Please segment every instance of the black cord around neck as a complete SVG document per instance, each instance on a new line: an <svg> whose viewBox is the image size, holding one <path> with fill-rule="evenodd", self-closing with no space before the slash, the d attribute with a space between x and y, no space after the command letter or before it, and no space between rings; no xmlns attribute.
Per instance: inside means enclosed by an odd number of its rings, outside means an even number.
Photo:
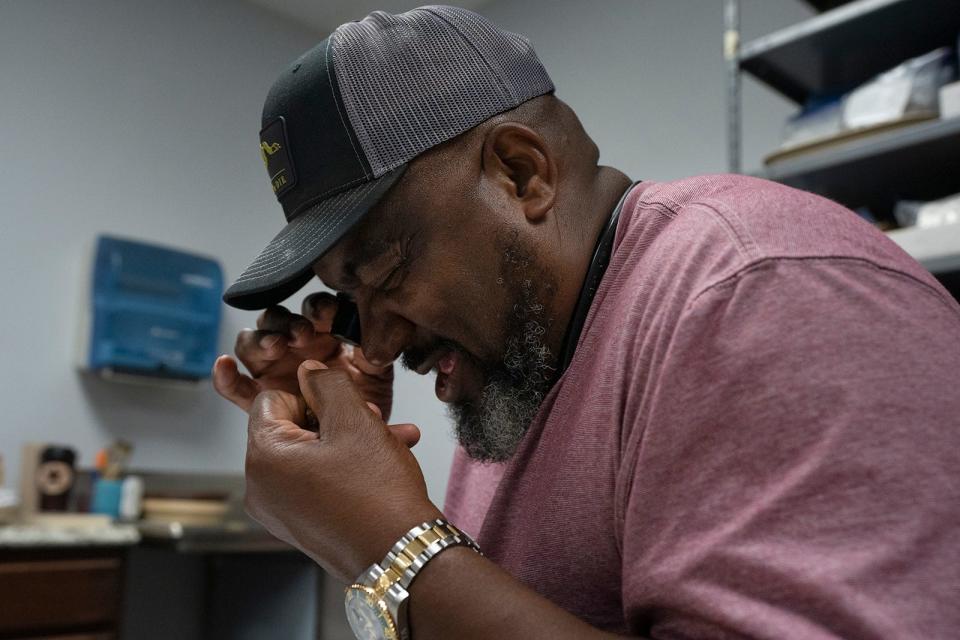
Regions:
<svg viewBox="0 0 960 640"><path fill-rule="evenodd" d="M560 351L558 377L565 371L571 361L593 300L610 260L618 222L626 197L640 181L635 181L626 189L610 216L605 227L600 233L572 316Z"/></svg>

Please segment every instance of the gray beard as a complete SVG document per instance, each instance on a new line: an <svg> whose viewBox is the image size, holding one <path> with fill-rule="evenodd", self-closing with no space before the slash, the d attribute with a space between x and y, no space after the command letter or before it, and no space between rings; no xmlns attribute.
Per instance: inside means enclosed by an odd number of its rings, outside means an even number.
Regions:
<svg viewBox="0 0 960 640"><path fill-rule="evenodd" d="M448 411L453 421L457 439L470 457L481 462L503 462L515 453L553 382L557 371L556 358L543 340L551 321L546 315L547 306L539 300L540 294L532 283L540 283L547 298L556 290L550 278L531 276L532 257L514 244L506 250L501 281L512 290L515 303L506 327L506 344L503 358L499 364L483 366L486 382L478 401L450 404Z"/></svg>

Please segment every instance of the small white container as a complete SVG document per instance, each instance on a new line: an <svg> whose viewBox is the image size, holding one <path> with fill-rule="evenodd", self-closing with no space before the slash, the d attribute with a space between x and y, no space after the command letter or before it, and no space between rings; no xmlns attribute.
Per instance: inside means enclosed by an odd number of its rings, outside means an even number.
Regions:
<svg viewBox="0 0 960 640"><path fill-rule="evenodd" d="M142 508L144 489L143 479L138 476L127 476L123 481L121 488L121 494L119 510L119 519L126 521L131 521L139 519Z"/></svg>
<svg viewBox="0 0 960 640"><path fill-rule="evenodd" d="M939 106L941 119L947 119L960 117L960 80L941 87L939 91Z"/></svg>

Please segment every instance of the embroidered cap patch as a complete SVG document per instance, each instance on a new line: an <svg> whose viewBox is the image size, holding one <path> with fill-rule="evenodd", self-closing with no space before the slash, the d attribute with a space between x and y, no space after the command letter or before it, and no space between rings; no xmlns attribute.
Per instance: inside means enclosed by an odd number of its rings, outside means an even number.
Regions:
<svg viewBox="0 0 960 640"><path fill-rule="evenodd" d="M260 131L260 144L261 156L268 173L274 192L278 199L296 184L296 175L288 146L284 118L278 117Z"/></svg>

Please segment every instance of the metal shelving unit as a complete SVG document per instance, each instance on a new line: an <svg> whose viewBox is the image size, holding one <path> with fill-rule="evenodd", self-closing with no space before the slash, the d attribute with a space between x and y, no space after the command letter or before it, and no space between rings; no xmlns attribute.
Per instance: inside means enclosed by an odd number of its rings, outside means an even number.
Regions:
<svg viewBox="0 0 960 640"><path fill-rule="evenodd" d="M795 102L802 103L812 94L826 95L844 92L909 58L917 56L942 46L955 45L960 27L960 0L859 0L762 37L744 45L739 54L739 67Z"/></svg>
<svg viewBox="0 0 960 640"><path fill-rule="evenodd" d="M739 46L738 25L728 18L738 16L738 0L726 0L724 46L728 72L728 96L729 121L734 122L729 134L728 162L732 172L739 169L739 74L745 72L796 103L803 103L809 96L840 95L907 59L946 45L956 46L960 25L960 0L857 0ZM865 206L880 217L889 217L897 200L931 200L960 192L960 118L920 122L844 140L788 155L766 166L760 176L827 196L851 208ZM891 232L891 237L939 277L960 279L960 224L956 228L908 229Z"/></svg>
<svg viewBox="0 0 960 640"><path fill-rule="evenodd" d="M890 218L896 200L934 200L960 191L960 117L947 120L933 120L876 133L848 141L817 151L811 151L768 165L762 177L820 194L852 207L866 206L877 215Z"/></svg>

